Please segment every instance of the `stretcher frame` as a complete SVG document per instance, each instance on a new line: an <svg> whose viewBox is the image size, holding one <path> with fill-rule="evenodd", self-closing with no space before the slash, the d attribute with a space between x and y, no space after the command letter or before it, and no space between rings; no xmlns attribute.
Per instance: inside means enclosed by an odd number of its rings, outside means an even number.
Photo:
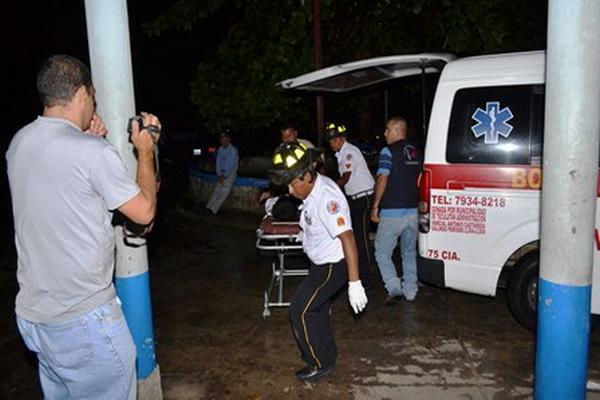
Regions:
<svg viewBox="0 0 600 400"><path fill-rule="evenodd" d="M271 313L269 307L290 307L290 301L284 301L283 293L284 287L284 278L290 276L304 276L308 275L308 269L301 269L297 268L291 269L287 269L285 263L286 255L290 253L297 253L302 252L302 235L300 230L296 233L291 233L287 234L281 233L268 233L260 228L255 232L257 233L256 248L260 250L268 251L272 251L276 253L276 261L272 261L272 272L270 282L268 287L264 293L264 306L262 315L263 319L268 318ZM272 293L275 285L277 288L277 296L275 301L272 300ZM296 223L289 223L296 225Z"/></svg>

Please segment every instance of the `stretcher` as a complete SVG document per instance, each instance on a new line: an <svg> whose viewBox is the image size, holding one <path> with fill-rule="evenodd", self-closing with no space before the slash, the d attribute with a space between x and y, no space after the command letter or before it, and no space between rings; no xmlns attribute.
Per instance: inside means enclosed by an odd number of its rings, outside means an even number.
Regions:
<svg viewBox="0 0 600 400"><path fill-rule="evenodd" d="M270 316L270 307L287 307L291 304L284 300L283 292L284 286L284 278L290 276L306 276L308 273L308 269L288 269L285 264L286 256L292 253L298 254L302 252L302 232L297 222L279 222L273 221L272 217L265 217L262 221L260 227L256 230L257 235L256 248L260 250L276 252L276 259L272 264L272 273L269 285L267 289L264 293L264 307L262 315L265 319ZM275 285L277 292L276 299L271 298Z"/></svg>

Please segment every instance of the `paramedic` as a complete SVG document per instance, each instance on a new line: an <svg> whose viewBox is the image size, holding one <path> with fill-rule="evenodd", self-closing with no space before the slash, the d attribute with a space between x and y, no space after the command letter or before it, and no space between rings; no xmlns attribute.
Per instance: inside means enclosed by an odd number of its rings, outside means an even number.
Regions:
<svg viewBox="0 0 600 400"><path fill-rule="evenodd" d="M283 125L281 129L281 143L291 143L296 142L301 143L309 149L314 149L315 145L311 141L306 139L302 139L298 137L298 131L294 125L288 123ZM270 198L279 195L283 189L279 188L274 185L270 185L269 187L259 194L258 198L258 202L261 203Z"/></svg>
<svg viewBox="0 0 600 400"><path fill-rule="evenodd" d="M337 160L340 177L337 183L344 190L349 202L353 230L355 234L359 256L360 278L367 289L371 286L371 254L368 235L369 222L368 215L375 182L369 170L365 159L358 148L346 140L346 127L331 123L326 126L325 133L325 138L334 152Z"/></svg>
<svg viewBox="0 0 600 400"><path fill-rule="evenodd" d="M313 157L316 153L310 152L302 143L281 144L274 154L272 177L276 184L287 184L290 194L303 201L300 219L300 226L303 231L303 248L311 262L308 274L291 298L290 315L293 333L302 356L307 365L296 372L297 379L304 381L314 380L334 372L337 353L335 342L330 324L330 304L335 294L347 283L349 303L357 315L366 306L367 298L358 274L358 256L346 199L334 181L314 171Z"/></svg>
<svg viewBox="0 0 600 400"><path fill-rule="evenodd" d="M296 142L300 143L304 145L309 149L315 149L315 147L310 141L306 139L298 138L298 132L295 126L288 123L283 126L280 132L281 134L281 142L287 144L291 143ZM260 193L258 199L259 203L262 203L268 199L273 197L279 195L283 188L279 188L274 185L270 185L269 187Z"/></svg>
<svg viewBox="0 0 600 400"><path fill-rule="evenodd" d="M157 183L155 177L154 142L147 128L151 125L160 130L160 124L156 116L142 112L143 128L135 121L132 126L131 140L138 154L137 182L130 178L125 166L115 148L103 138L106 128L95 112L94 88L89 70L82 62L70 56L57 55L43 62L37 77L37 89L43 105L43 115L23 128L14 136L6 155L13 210L18 261L17 277L19 286L16 302L17 325L27 347L38 355L39 375L45 399L81 398L116 399L135 399L137 387L135 365L136 349L122 312L112 281L114 269L114 237L110 210L118 210L134 222L147 225L155 216Z"/></svg>
<svg viewBox="0 0 600 400"><path fill-rule="evenodd" d="M402 294L408 302L415 300L418 289L416 267L417 235L417 206L418 200L417 181L421 166L420 160L416 147L407 140L407 121L401 117L393 117L387 123L384 135L387 145L380 151L374 200L371 212L371 220L378 224L375 242L375 257L386 289L388 293L386 304L397 303ZM392 257L395 247L400 242L403 272L403 278L400 282Z"/></svg>
<svg viewBox="0 0 600 400"><path fill-rule="evenodd" d="M291 124L285 124L281 131L281 139L282 143L287 143L298 142L304 145L310 149L315 148L312 142L306 139L298 138L298 132L295 126Z"/></svg>

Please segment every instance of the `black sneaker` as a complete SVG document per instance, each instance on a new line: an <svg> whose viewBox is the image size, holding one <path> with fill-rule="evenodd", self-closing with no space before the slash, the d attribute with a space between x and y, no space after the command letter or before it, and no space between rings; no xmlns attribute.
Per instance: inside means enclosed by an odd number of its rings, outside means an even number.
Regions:
<svg viewBox="0 0 600 400"><path fill-rule="evenodd" d="M388 306L395 305L400 303L402 299L402 295L398 294L394 294L396 295L388 295L385 301L385 305Z"/></svg>
<svg viewBox="0 0 600 400"><path fill-rule="evenodd" d="M335 365L331 365L331 366L319 368L312 366L307 366L299 370L295 373L296 377L301 381L313 381L325 376L329 375L333 373L335 369Z"/></svg>

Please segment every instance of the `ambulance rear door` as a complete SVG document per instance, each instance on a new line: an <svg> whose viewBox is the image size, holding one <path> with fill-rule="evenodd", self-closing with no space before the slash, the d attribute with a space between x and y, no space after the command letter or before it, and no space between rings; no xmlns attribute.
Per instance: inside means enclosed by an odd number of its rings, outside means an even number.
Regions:
<svg viewBox="0 0 600 400"><path fill-rule="evenodd" d="M386 56L356 61L337 65L325 68L279 82L278 85L285 89L292 89L316 92L324 92L341 93L365 87L389 80L427 73L439 73L447 63L457 58L453 54L445 53L422 53L424 54Z"/></svg>

